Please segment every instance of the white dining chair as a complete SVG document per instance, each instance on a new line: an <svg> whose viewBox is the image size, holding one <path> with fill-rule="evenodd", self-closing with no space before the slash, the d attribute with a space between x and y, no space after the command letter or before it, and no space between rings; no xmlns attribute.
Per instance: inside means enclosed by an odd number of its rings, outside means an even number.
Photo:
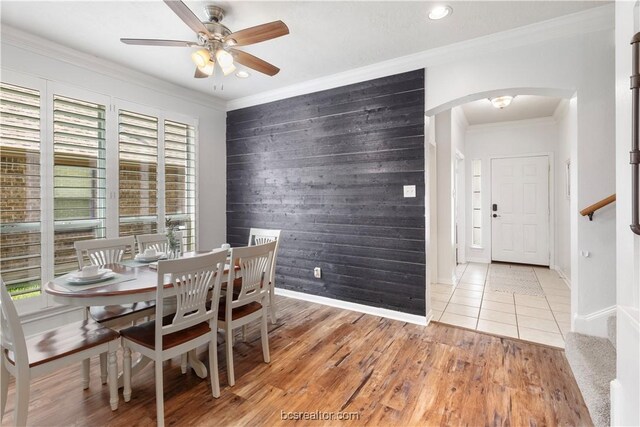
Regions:
<svg viewBox="0 0 640 427"><path fill-rule="evenodd" d="M169 242L166 233L157 233L155 234L149 234L137 235L136 238L138 245L138 253L142 254L147 249L154 249L159 252L168 253L170 252ZM175 235L179 245L177 253L182 254L182 243L183 233L180 231L175 231L174 234Z"/></svg>
<svg viewBox="0 0 640 427"><path fill-rule="evenodd" d="M264 363L269 363L270 359L268 342L267 315L266 307L269 293L268 281L277 242L272 242L255 246L235 248L230 250L231 265L240 268L237 273L234 268L229 268L228 283L234 283L237 275L241 282L239 287L233 287L233 291L228 290L224 299L220 304L218 315L218 328L225 330L225 342L228 383L232 387L235 383L233 360L233 330L260 319L261 323L261 338Z"/></svg>
<svg viewBox="0 0 640 427"><path fill-rule="evenodd" d="M135 246L135 240L133 236L121 237L116 238L83 240L74 242L79 268L82 269L86 263L85 256L88 260L90 265L102 265L116 263L122 261L127 252L133 255Z"/></svg>
<svg viewBox="0 0 640 427"><path fill-rule="evenodd" d="M117 263L123 260L127 253L131 255L135 250L135 240L133 236L125 237L76 241L74 245L77 257L79 269L83 268L85 264L101 266L107 264ZM150 301L106 306L93 306L89 308L89 313L92 319L104 326L112 328L120 328L145 317L152 316L155 311L155 301ZM101 381L105 385L107 377L107 370L106 355L101 355L100 361L101 367ZM89 388L89 366L87 360L83 365L84 388Z"/></svg>
<svg viewBox="0 0 640 427"><path fill-rule="evenodd" d="M259 245L275 241L277 242L273 257L271 270L269 274L269 297L270 319L273 324L277 321L277 311L275 293L275 271L280 240L281 230L254 228L250 229L248 245L249 246Z"/></svg>
<svg viewBox="0 0 640 427"><path fill-rule="evenodd" d="M188 258L158 262L157 303L156 320L121 330L124 353L124 399L127 403L131 397L131 350L137 351L155 362L157 421L158 426L164 425L163 361L182 355L204 344L209 344L209 366L211 381L212 395L217 398L220 394L217 360L217 332L216 323L222 278L224 274L227 250L218 250L211 253ZM164 306L168 299L172 299L175 304L175 313L168 314L164 313ZM165 275L170 275L171 286L166 286Z"/></svg>
<svg viewBox="0 0 640 427"><path fill-rule="evenodd" d="M119 346L119 336L117 332L103 326L92 320L87 320L71 323L59 328L36 335L26 339L14 304L4 282L0 278L0 305L2 338L0 348L1 416L4 415L7 399L10 374L15 378L14 422L17 427L26 425L28 411L31 379L53 372L69 365L83 361L93 356L108 354L108 377L111 409L116 410L118 406L117 379L117 361L116 352Z"/></svg>

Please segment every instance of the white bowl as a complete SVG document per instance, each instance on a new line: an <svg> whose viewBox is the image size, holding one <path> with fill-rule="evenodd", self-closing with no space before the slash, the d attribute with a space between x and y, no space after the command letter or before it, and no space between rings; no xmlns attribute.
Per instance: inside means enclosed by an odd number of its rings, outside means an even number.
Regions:
<svg viewBox="0 0 640 427"><path fill-rule="evenodd" d="M85 270L85 269L72 273L71 275L74 279L87 280L92 280L100 278L107 274L113 271L110 269L103 268L101 269L96 269L93 274L87 274L92 272L92 270Z"/></svg>

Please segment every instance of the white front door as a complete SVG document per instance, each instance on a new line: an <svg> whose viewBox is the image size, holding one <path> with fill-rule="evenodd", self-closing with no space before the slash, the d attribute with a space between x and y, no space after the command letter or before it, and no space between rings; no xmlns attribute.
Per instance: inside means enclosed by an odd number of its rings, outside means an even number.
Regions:
<svg viewBox="0 0 640 427"><path fill-rule="evenodd" d="M514 158L492 159L491 166L492 203L491 207L492 231L492 261L498 261L542 265L549 266L549 160L547 156L535 156Z"/></svg>

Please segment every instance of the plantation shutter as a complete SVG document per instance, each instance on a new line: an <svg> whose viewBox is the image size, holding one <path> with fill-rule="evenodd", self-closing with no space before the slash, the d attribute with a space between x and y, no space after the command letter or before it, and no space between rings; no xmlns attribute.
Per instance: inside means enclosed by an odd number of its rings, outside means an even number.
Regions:
<svg viewBox="0 0 640 427"><path fill-rule="evenodd" d="M55 95L53 103L54 181L54 274L59 275L75 269L78 265L74 245L75 241L106 237L105 223L106 219L106 147L105 106Z"/></svg>
<svg viewBox="0 0 640 427"><path fill-rule="evenodd" d="M39 91L2 83L0 87L0 271L10 293L15 298L23 298L40 294L41 290L41 202L40 154L41 150L40 132L41 124Z"/></svg>
<svg viewBox="0 0 640 427"><path fill-rule="evenodd" d="M195 194L195 130L193 126L166 120L164 124L165 148L165 216L173 221L183 234L183 251L195 251L195 209L196 205Z"/></svg>
<svg viewBox="0 0 640 427"><path fill-rule="evenodd" d="M158 138L158 118L121 110L119 116L119 235L123 236L154 233L158 231L157 192Z"/></svg>

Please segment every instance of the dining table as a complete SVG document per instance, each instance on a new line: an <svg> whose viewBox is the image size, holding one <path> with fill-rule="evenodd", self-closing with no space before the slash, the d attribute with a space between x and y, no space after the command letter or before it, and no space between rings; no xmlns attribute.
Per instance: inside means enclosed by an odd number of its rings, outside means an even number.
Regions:
<svg viewBox="0 0 640 427"><path fill-rule="evenodd" d="M44 287L44 291L51 296L54 301L60 304L85 308L84 315L87 320L89 316L89 308L93 306L106 306L135 303L156 300L158 278L157 271L148 263L137 262L133 260L124 260L118 263L106 264L100 267L111 269L119 279L114 283L96 284L96 286L73 286L66 283L62 284L59 280L50 281ZM187 353L187 362L199 378L207 378L207 368L197 357L195 349ZM132 368L132 375L134 375L145 367L151 360L141 355ZM89 365L87 360L83 368L83 382L88 388L89 378ZM188 258L212 251L200 251L186 252L179 258ZM169 288L173 286L170 275L166 275L164 279L164 287ZM229 272L229 265L226 265L222 282L226 283ZM123 375L119 374L118 387L123 387ZM239 267L235 266L236 276L239 276Z"/></svg>

